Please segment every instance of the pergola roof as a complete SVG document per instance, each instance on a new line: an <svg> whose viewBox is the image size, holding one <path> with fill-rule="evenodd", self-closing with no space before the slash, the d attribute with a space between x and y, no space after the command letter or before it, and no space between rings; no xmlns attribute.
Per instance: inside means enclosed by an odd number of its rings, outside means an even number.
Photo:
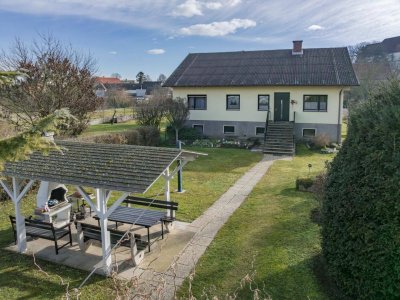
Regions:
<svg viewBox="0 0 400 300"><path fill-rule="evenodd" d="M178 157L191 159L197 153L187 152L178 149L140 146L98 144L64 141L58 141L57 145L61 147L62 151L52 151L47 155L37 152L33 153L29 159L16 162L7 162L2 173L6 176L76 185L136 193L144 193Z"/></svg>

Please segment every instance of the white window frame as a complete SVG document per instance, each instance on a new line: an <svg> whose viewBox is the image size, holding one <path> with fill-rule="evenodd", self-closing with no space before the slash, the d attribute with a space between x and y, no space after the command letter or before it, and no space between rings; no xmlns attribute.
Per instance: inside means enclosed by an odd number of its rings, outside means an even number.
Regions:
<svg viewBox="0 0 400 300"><path fill-rule="evenodd" d="M302 128L302 137L309 138L315 137L317 134L317 129L315 128ZM304 136L304 130L314 130L314 136Z"/></svg>
<svg viewBox="0 0 400 300"><path fill-rule="evenodd" d="M235 135L236 133L236 125L223 125L223 134L228 135ZM232 134L231 132L225 133L225 127L232 127L234 128L234 132Z"/></svg>
<svg viewBox="0 0 400 300"><path fill-rule="evenodd" d="M256 136L260 136L265 134L265 127L261 126L255 126L255 134ZM264 130L264 132L262 133L257 133L257 128L263 128Z"/></svg>
<svg viewBox="0 0 400 300"><path fill-rule="evenodd" d="M202 130L201 134L204 134L204 126L205 128L204 124L192 124L192 128L195 129L195 126L202 126Z"/></svg>

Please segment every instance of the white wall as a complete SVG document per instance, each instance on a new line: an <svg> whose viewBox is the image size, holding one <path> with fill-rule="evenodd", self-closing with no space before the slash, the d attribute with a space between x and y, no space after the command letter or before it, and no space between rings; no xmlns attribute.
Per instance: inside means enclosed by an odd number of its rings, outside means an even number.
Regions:
<svg viewBox="0 0 400 300"><path fill-rule="evenodd" d="M258 111L258 94L270 94L270 99L271 120L273 119L274 101L274 93L279 92L290 92L290 100L296 100L298 104L290 105L290 121L293 121L293 112L296 111L296 123L338 124L339 104L339 96L340 92L343 87L209 87L205 88L173 88L173 98L179 97L187 99L188 95L204 94L207 95L207 110L190 110L190 120L236 121L244 121L265 122L267 111ZM303 112L303 95L328 95L328 103L327 112ZM240 94L240 111L226 111L226 94ZM341 106L343 105L343 101L341 101Z"/></svg>

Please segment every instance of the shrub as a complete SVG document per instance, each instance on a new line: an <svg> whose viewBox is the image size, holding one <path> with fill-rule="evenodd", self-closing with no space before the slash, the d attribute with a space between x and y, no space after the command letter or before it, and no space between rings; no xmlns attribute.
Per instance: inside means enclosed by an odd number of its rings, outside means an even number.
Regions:
<svg viewBox="0 0 400 300"><path fill-rule="evenodd" d="M202 134L197 130L194 128L188 127L184 127L179 130L179 139L181 140L190 141L194 141L202 138ZM169 141L175 141L175 131L171 126L167 126L166 130L167 136Z"/></svg>
<svg viewBox="0 0 400 300"><path fill-rule="evenodd" d="M319 149L323 148L327 146L331 143L331 141L328 135L324 133L320 134L317 134L312 140L312 144L313 142L314 147Z"/></svg>
<svg viewBox="0 0 400 300"><path fill-rule="evenodd" d="M314 182L315 181L311 178L307 177L308 178L297 178L296 181L296 190L304 191L308 191L308 189L312 187Z"/></svg>
<svg viewBox="0 0 400 300"><path fill-rule="evenodd" d="M137 129L139 136L139 145L148 146L155 146L159 145L160 139L160 134L158 128L157 128L150 126L142 126Z"/></svg>
<svg viewBox="0 0 400 300"><path fill-rule="evenodd" d="M108 135L103 135L97 136L93 138L93 142L97 143L108 144L125 144L127 143L127 139L125 135L121 134L106 134Z"/></svg>
<svg viewBox="0 0 400 300"><path fill-rule="evenodd" d="M132 130L125 132L125 136L127 140L127 144L132 145L140 145L140 135L138 131L138 130L134 129L136 130Z"/></svg>
<svg viewBox="0 0 400 300"><path fill-rule="evenodd" d="M399 203L400 193L400 84L399 80L393 80L371 95L370 99L350 112L348 134L340 151L334 159L328 172L325 197L322 208L322 250L329 272L343 292L353 299L400 299L400 207Z"/></svg>

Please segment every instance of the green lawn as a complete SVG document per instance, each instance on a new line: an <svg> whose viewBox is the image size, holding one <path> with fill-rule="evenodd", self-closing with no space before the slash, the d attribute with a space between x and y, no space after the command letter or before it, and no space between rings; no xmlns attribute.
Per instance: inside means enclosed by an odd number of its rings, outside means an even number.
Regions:
<svg viewBox="0 0 400 300"><path fill-rule="evenodd" d="M35 267L32 258L6 251L2 249L13 241L12 233L8 215L14 213L14 208L10 201L2 201L0 205L0 299L59 299L64 295L65 287L61 286L56 275L60 275L74 288L78 286L88 273L66 267L40 261L41 266L50 276L46 276ZM195 219L235 182L242 174L260 160L261 154L244 150L228 149L203 149L189 148L210 154L190 163L185 167L184 176L184 187L187 191L182 194L173 193L171 196L172 200L176 200L180 203L177 215L178 219L187 221ZM94 276L81 292L81 299L114 299L111 280L98 276ZM31 194L22 201L24 214L31 215L35 204L35 195ZM151 197L160 193L163 181L159 180L145 196ZM175 189L177 185L176 177L170 188Z"/></svg>
<svg viewBox="0 0 400 300"><path fill-rule="evenodd" d="M111 109L98 110L94 112L90 115L91 119L107 118L111 118L114 114L115 109ZM117 108L116 111L116 116L120 116L131 115L133 114L133 110L131 106L130 108Z"/></svg>
<svg viewBox="0 0 400 300"><path fill-rule="evenodd" d="M83 133L83 136L94 135L98 135L110 133L116 133L121 132L128 131L137 127L138 127L136 120L132 120L127 122L121 123L111 124L109 123L93 125L89 126Z"/></svg>
<svg viewBox="0 0 400 300"><path fill-rule="evenodd" d="M215 148L206 148L184 147L191 151L196 151L208 154L208 156L201 156L193 162L189 162L184 168L183 175L183 186L185 193L176 193L177 187L177 175L171 183L171 200L179 202L179 208L177 214L178 219L184 221L192 221L199 216L232 185L240 178L243 173L258 162L261 158L261 153L257 153L246 150ZM159 180L146 194L147 197L158 195L162 197L162 188L165 181Z"/></svg>
<svg viewBox="0 0 400 300"><path fill-rule="evenodd" d="M327 297L320 287L312 269L313 260L320 252L320 238L318 226L310 220L310 212L317 206L317 202L310 193L295 191L295 181L297 177L303 177L308 175L308 163L312 164L312 176L323 170L326 160L331 159L331 155L318 154L299 146L299 152L293 161L281 161L275 162L268 172L257 185L248 198L223 227L198 263L193 283L193 290L196 297L200 297L204 289L211 291L209 295L216 295L222 299L227 293L231 294L240 286L240 280L248 274L255 273L252 289L256 286L274 299L326 299ZM253 295L248 286L240 291L237 299L253 299ZM187 282L179 293L183 296L188 289Z"/></svg>

